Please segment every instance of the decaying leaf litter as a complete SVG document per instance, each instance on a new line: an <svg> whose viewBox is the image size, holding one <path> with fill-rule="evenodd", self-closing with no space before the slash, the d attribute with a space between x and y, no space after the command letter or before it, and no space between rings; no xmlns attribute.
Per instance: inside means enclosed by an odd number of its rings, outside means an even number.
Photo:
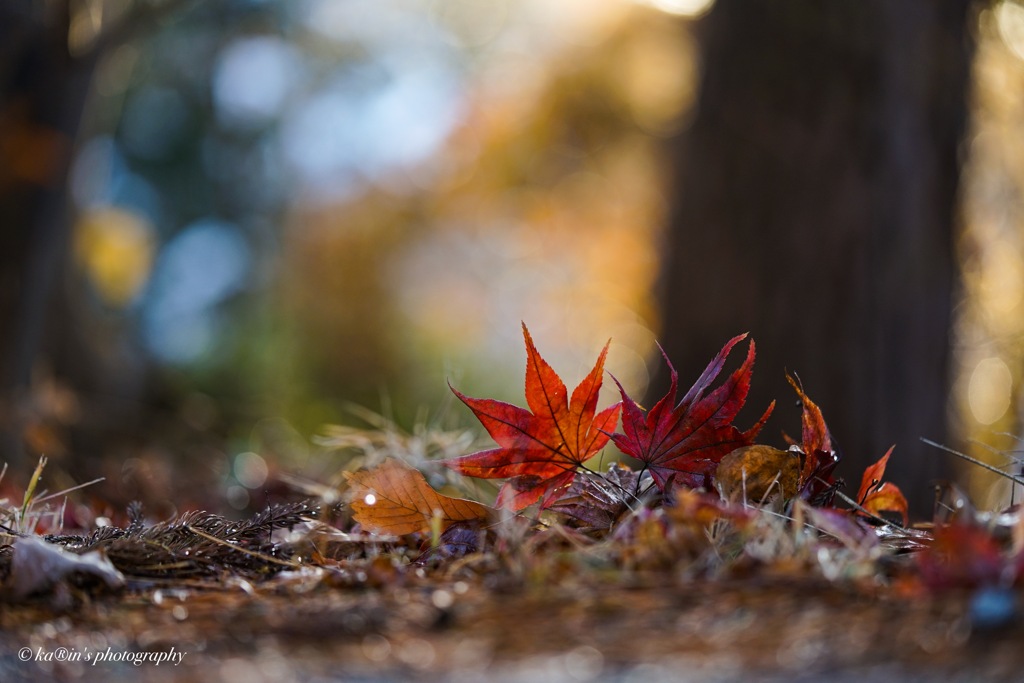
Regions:
<svg viewBox="0 0 1024 683"><path fill-rule="evenodd" d="M6 679L32 678L41 671L70 680L93 674L75 662L18 662L13 653L23 646L83 652L108 642L127 648L188 647L195 652L183 668L144 671L150 680L231 678L231 666L277 680L472 676L482 671L511 680L687 680L771 680L814 679L823 672L905 680L1012 675L1024 663L1012 642L1020 637L1019 590L1024 567L1024 522L1016 507L994 513L977 511L955 486L944 487L934 520L909 526L904 495L883 477L892 448L865 472L854 496L832 475L839 458L822 413L795 377L789 379L803 407L800 440L776 447L761 436L773 405L745 432L732 424L748 394L756 355L753 340L741 365L719 382L729 354L747 335L730 339L678 402L678 376L667 357L671 389L646 412L617 382L621 402L597 409L608 345L573 393L542 357L525 326L527 408L453 392L475 414L497 446L470 454L462 436L439 432L403 435L390 424L366 431L336 427L327 441L345 451L348 463L331 482L290 481L297 493L243 522L196 510L166 521L151 521L138 505L125 512L126 524L79 532L60 528L57 496L37 493L43 461L19 501L4 500L0 577L4 600L0 673ZM496 495L468 479L504 480ZM140 674L130 667L98 672L107 678Z"/></svg>

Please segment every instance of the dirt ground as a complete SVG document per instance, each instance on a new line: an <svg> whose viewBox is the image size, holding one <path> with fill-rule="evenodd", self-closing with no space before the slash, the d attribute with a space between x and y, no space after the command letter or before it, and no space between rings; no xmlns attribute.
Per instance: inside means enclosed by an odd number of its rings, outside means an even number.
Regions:
<svg viewBox="0 0 1024 683"><path fill-rule="evenodd" d="M765 578L708 582L633 581L631 585L559 584L559 589L411 580L397 587L349 588L316 578L288 578L252 586L243 582L232 588L149 588L92 600L80 607L59 610L46 603L4 607L0 615L0 681L222 681L226 683L260 683L264 681L489 681L493 682L598 681L657 683L664 681L1007 681L1024 679L1024 626L1017 622L983 629L971 621L968 594L945 595L942 600L899 598L812 581ZM181 661L94 661L98 652L116 659L144 654L179 657Z"/></svg>

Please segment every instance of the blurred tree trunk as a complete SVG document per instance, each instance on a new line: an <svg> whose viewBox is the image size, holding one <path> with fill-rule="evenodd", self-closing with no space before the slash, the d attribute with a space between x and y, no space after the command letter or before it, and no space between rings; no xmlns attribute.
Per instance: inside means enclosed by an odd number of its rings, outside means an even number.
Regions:
<svg viewBox="0 0 1024 683"><path fill-rule="evenodd" d="M127 372L123 357L117 357L113 368L88 341L71 303L68 285L71 218L68 203L68 177L72 152L98 62L108 50L180 10L189 0L124 3L108 12L94 12L92 7L67 1L0 0L0 463L25 464L25 430L42 407L34 404L31 392L32 376L42 356L64 383L89 395L110 384L106 378L115 371ZM137 408L106 396L101 411L115 416L117 425L130 424Z"/></svg>
<svg viewBox="0 0 1024 683"><path fill-rule="evenodd" d="M66 252L68 227L65 187L72 142L83 108L93 61L74 60L68 52L69 9L66 3L40 3L29 0L14 0L0 4L0 419L0 458L17 466L23 459L22 433L28 409L30 377L47 320L54 288Z"/></svg>
<svg viewBox="0 0 1024 683"><path fill-rule="evenodd" d="M780 430L799 435L799 417L783 369L798 372L809 395L819 404L844 455L839 471L855 494L863 468L897 443L887 475L906 492L917 515L931 513L934 480L948 475L949 464L943 454L918 442L921 436L942 441L946 436L951 307L955 278L953 239L957 219L958 149L965 127L972 41L968 0L845 1L767 0L720 0L698 28L704 69L701 95L692 125L678 140L675 202L664 274L665 348L681 372L694 377L724 342L737 333L750 330L758 349L758 369L750 399L752 413L776 397L780 405L764 436L774 440Z"/></svg>

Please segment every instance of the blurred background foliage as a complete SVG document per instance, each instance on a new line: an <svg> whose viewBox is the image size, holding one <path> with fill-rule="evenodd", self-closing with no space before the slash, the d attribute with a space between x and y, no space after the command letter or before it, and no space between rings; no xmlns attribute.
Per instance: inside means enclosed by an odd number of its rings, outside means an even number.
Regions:
<svg viewBox="0 0 1024 683"><path fill-rule="evenodd" d="M18 98L4 100L7 165L0 167L0 182L49 182L52 160L67 147L67 174L55 191L67 199L68 239L54 250L70 255L53 295L58 314L47 321L30 368L29 398L6 409L22 440L5 448L33 456L44 451L70 478L87 468L106 474L115 498L147 497L183 505L225 494L239 509L260 504L274 470L326 470L309 438L327 423L346 422L350 402L380 411L411 430L416 423L470 424L466 414L451 415L448 380L467 393L521 402L523 352L519 321L527 322L545 356L572 384L585 372L605 340L613 338L608 368L630 391L642 396L660 365L655 345L666 315L685 316L685 311L661 312L657 287L671 193L671 140L690 124L701 72L692 26L711 8L711 0L236 0L212 3L147 0L72 0L19 5L50 26L63 20L68 53L85 65L81 120L63 138L18 125ZM987 447L1011 450L1019 433L1024 321L1022 110L1024 100L1024 4L1002 0L977 13L971 132L964 146L964 227L957 243L964 279L954 338L956 384L951 407L964 446L993 459ZM718 347L698 349L709 360Z"/></svg>
<svg viewBox="0 0 1024 683"><path fill-rule="evenodd" d="M123 38L98 50L66 183L70 202L72 267L59 282L71 316L49 333L83 346L57 350L33 364L34 409L23 416L29 452L46 451L55 460L107 460L108 474L129 495L140 493L132 478L160 487L182 465L214 471L214 480L233 482L251 454L287 469L309 465L309 438L326 423L350 421L348 404L368 406L407 426L446 416L450 380L468 393L521 401L521 319L529 324L548 359L574 381L610 336L614 343L608 368L633 391L644 392L657 321L653 296L660 226L665 208L659 142L684 122L695 84L693 49L678 17L703 13L706 3L559 2L391 0L240 1L214 3L89 0L69 3L69 52L82 56L116 28ZM65 442L74 424L104 425L95 438ZM111 434L152 430L163 438L110 439ZM89 381L77 381L74 364L89 363Z"/></svg>
<svg viewBox="0 0 1024 683"><path fill-rule="evenodd" d="M686 44L658 13L622 3L415 2L322 2L262 2L190 8L138 43L122 45L101 62L71 180L76 216L76 261L99 310L131 319L139 353L177 377L183 391L198 392L243 411L238 417L280 416L306 433L339 416L344 400L379 407L384 399L401 422L446 398L445 378L468 382L466 390L515 397L521 341L518 320L528 320L558 366L580 366L610 334L617 343L612 370L640 392L647 381L644 359L652 349L654 245L662 204L655 153L657 136L680 124L692 90L692 61Z"/></svg>

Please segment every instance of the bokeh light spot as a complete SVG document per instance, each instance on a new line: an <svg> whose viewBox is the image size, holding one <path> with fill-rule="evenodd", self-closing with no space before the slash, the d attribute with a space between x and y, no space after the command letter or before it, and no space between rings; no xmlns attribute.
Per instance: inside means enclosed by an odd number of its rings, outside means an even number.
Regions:
<svg viewBox="0 0 1024 683"><path fill-rule="evenodd" d="M152 226L142 217L130 211L112 207L108 207L84 212L79 218L75 226L75 255L100 298L110 306L123 307L133 303L137 299L149 277L155 249L155 233Z"/></svg>
<svg viewBox="0 0 1024 683"><path fill-rule="evenodd" d="M972 414L977 422L983 425L991 425L1003 417L1010 405L1012 386L1012 375L1006 363L998 357L990 357L982 360L976 365L969 380L968 395L969 404Z"/></svg>
<svg viewBox="0 0 1024 683"><path fill-rule="evenodd" d="M715 0L642 0L647 4L659 10L669 14L691 18L697 18L709 11Z"/></svg>
<svg viewBox="0 0 1024 683"><path fill-rule="evenodd" d="M209 309L243 287L249 268L250 255L246 242L233 225L208 219L190 225L164 248L158 263L144 322L147 342L152 350L166 361L179 362L192 360L204 352L212 342L217 327Z"/></svg>
<svg viewBox="0 0 1024 683"><path fill-rule="evenodd" d="M257 37L237 40L226 47L219 56L213 75L212 89L218 118L223 124L247 126L267 123L280 114L301 72L301 59L296 50L276 37Z"/></svg>
<svg viewBox="0 0 1024 683"><path fill-rule="evenodd" d="M1012 0L1005 0L996 7L995 13L998 29L1004 43L1018 58L1024 59L1024 7Z"/></svg>
<svg viewBox="0 0 1024 683"><path fill-rule="evenodd" d="M255 452L243 452L235 456L234 463L234 475L241 485L249 489L256 489L264 485L269 474L269 469L265 459Z"/></svg>

